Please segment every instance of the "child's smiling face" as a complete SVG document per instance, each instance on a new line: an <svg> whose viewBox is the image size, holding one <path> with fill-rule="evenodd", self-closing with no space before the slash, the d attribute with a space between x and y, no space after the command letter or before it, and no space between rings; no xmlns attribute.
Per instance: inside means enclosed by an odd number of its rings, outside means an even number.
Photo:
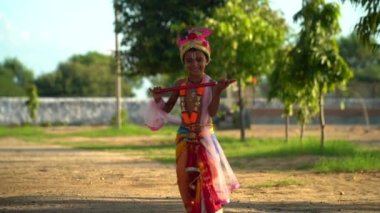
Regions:
<svg viewBox="0 0 380 213"><path fill-rule="evenodd" d="M184 61L185 67L188 73L188 75L191 79L192 78L198 79L202 77L205 71L205 67L208 65L209 61L205 54L202 51L198 50L188 50L184 55Z"/></svg>

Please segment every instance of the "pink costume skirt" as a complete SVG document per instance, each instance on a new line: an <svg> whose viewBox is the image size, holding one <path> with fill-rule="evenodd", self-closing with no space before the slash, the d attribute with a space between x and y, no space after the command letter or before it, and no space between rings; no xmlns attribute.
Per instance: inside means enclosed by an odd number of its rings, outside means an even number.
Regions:
<svg viewBox="0 0 380 213"><path fill-rule="evenodd" d="M176 143L176 160L183 154L187 154L186 170L189 180L189 191L193 199L191 203L191 213L199 213L203 212L212 213L216 212L221 209L223 205L229 203L230 199L229 199L231 191L238 188L239 184L213 131L212 127L203 127L201 132L197 134L192 132L187 128L181 125L177 132Z"/></svg>

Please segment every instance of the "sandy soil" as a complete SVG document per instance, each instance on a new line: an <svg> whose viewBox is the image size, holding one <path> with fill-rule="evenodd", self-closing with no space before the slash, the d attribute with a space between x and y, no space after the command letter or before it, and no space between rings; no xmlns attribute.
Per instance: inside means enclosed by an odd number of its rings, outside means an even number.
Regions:
<svg viewBox="0 0 380 213"><path fill-rule="evenodd" d="M13 138L1 138L0 143L0 212L158 212L184 212L182 206L177 188L174 165L165 165L145 159L138 155L132 155L104 152L77 150L59 146L30 144ZM232 194L232 203L225 208L225 212L358 212L380 212L380 172L366 173L351 173L325 174L287 170L281 171L264 169L273 163L262 159L254 164L261 165L247 170L235 170L242 187ZM328 127L328 135L332 137L343 138L377 147L380 143L380 128L376 127L370 128L346 126ZM267 126L255 126L252 130L247 132L247 136L264 137L283 137L283 127ZM77 130L72 128L55 128L50 130L59 134ZM126 143L137 143L138 137L117 139ZM218 134L239 135L239 131L219 131ZM318 128L311 128L307 130L309 135L318 134ZM291 128L291 134L297 135L298 128ZM286 186L280 186L283 181L291 183Z"/></svg>

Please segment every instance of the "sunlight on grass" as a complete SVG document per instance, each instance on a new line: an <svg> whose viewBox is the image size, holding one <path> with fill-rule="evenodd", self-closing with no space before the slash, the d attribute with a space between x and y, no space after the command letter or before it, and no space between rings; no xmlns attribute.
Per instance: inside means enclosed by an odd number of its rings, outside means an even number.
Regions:
<svg viewBox="0 0 380 213"><path fill-rule="evenodd" d="M307 155L330 156L342 156L351 155L355 153L357 146L351 143L344 141L336 140L332 140L327 142L324 149L320 149L320 145L317 139L310 138L301 143L297 140L291 140L287 143L284 142L278 139L249 139L243 142L228 138L222 138L220 140L224 149L226 154L231 157L245 157L249 158L270 157L290 157Z"/></svg>
<svg viewBox="0 0 380 213"><path fill-rule="evenodd" d="M243 142L236 138L220 137L219 140L227 157L237 168L254 169L255 163L250 163L263 159L279 162L291 162L281 168L284 169L295 169L310 170L320 172L343 172L380 171L380 149L366 149L356 144L342 140L330 140L326 141L324 150L320 148L319 140L316 138L307 138L302 143L297 139L293 139L286 143L280 139L266 139L250 138ZM166 127L157 132L153 132L144 127L136 125L127 125L120 129L112 127L93 129L86 128L78 131L61 134L53 133L45 128L32 126L16 127L0 127L0 137L9 137L18 138L24 141L33 143L61 145L79 149L116 152L125 153L129 155L137 155L163 163L175 164L175 145L174 140L177 127L171 126ZM154 141L138 140L142 137L131 139L134 143L130 143L128 136L153 136L157 136ZM122 142L114 143L112 137L126 137ZM71 137L80 137L85 139L80 141L71 141ZM110 138L110 139L98 141L94 142L93 138ZM306 159L310 161L298 161L295 159Z"/></svg>
<svg viewBox="0 0 380 213"><path fill-rule="evenodd" d="M274 139L250 139L244 142L238 141L228 138L221 139L224 150L227 156L231 159L238 165L244 165L243 168L245 168L250 158L252 160L264 158L283 159L283 161L289 161L295 158L305 156L317 156L322 159L314 163L310 161L310 165L304 164L299 166L295 166L294 169L312 169L313 171L324 172L345 172L368 171L380 171L380 150L366 150L358 145L342 140L331 140L326 142L324 149L321 149L318 139L309 138L302 143L297 140L292 140L287 143Z"/></svg>
<svg viewBox="0 0 380 213"><path fill-rule="evenodd" d="M116 137L121 136L119 137L126 136L139 136L143 135L147 136L152 135L166 135L170 136L171 135L174 137L176 130L176 128L172 126L168 126L163 128L159 131L155 132L150 130L146 127L132 124L128 124L123 126L119 129L114 127L110 127L103 129L95 130L97 131L89 130L73 133L67 135L72 136L78 136L94 138L99 137Z"/></svg>
<svg viewBox="0 0 380 213"><path fill-rule="evenodd" d="M24 126L22 127L0 127L0 138L3 137L12 137L21 139L29 141L32 140L36 140L46 138L51 138L55 136L45 133L44 128L40 127L32 126Z"/></svg>
<svg viewBox="0 0 380 213"><path fill-rule="evenodd" d="M119 129L113 127L109 127L101 129L87 129L79 131L62 134L47 133L46 128L35 126L9 127L0 127L0 137L13 137L22 139L25 138L27 139L40 138L69 137L77 136L93 138L100 137L106 137L129 136L154 135L170 136L174 137L176 132L177 128L173 126L168 126L161 129L160 131L154 132L150 130L146 127L132 124L128 124Z"/></svg>
<svg viewBox="0 0 380 213"><path fill-rule="evenodd" d="M364 152L358 152L356 155L339 158L324 158L317 162L314 168L315 171L322 172L352 172L375 171L380 171L380 153L375 151L368 151Z"/></svg>

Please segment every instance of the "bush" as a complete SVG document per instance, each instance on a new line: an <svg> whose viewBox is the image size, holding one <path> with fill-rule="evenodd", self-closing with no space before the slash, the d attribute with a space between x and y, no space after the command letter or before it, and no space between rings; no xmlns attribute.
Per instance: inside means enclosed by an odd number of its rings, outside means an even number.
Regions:
<svg viewBox="0 0 380 213"><path fill-rule="evenodd" d="M127 110L123 109L122 109L120 113L121 113L121 124L122 126L128 124L128 114ZM116 126L117 124L117 114L115 114L111 119L111 123L109 123L113 126Z"/></svg>

